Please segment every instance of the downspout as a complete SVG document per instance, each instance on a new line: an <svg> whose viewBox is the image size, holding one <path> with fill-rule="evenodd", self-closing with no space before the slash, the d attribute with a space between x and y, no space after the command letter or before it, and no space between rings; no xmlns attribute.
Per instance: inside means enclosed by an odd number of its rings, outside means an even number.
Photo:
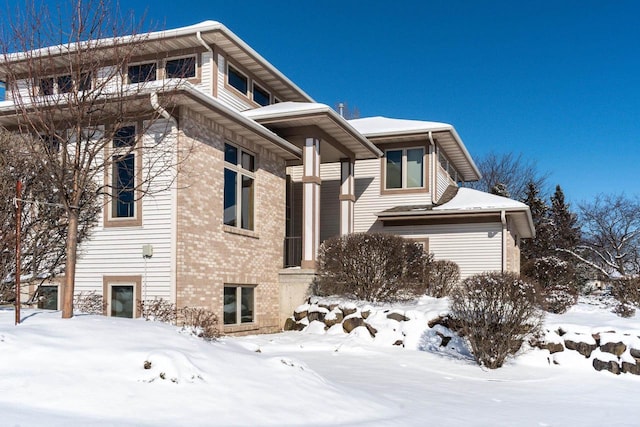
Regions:
<svg viewBox="0 0 640 427"><path fill-rule="evenodd" d="M431 177L430 182L431 204L434 204L437 195L435 194L437 190L436 183L437 176L436 149L435 142L432 135L432 131L428 131L428 137L430 142L433 148L432 153L430 157L431 161L430 162L430 173Z"/></svg>
<svg viewBox="0 0 640 427"><path fill-rule="evenodd" d="M171 195L171 221L170 234L171 238L170 247L170 295L174 303L178 306L177 293L177 225L178 221L177 214L177 205L178 201L177 188L177 174L171 185L170 191ZM153 109L164 118L174 125L177 133L178 131L178 124L176 119L164 108L159 104L158 97L158 93L154 91L150 96L150 102ZM177 168L178 160L178 149L177 145L179 141L178 135L176 133L176 146L172 158L172 162Z"/></svg>
<svg viewBox="0 0 640 427"><path fill-rule="evenodd" d="M215 59L214 58L214 54L213 50L210 45L206 43L202 37L201 32L202 31L197 31L196 36L197 40L211 53L211 57L210 62ZM214 78L217 78L217 75L213 76L213 67L210 63L209 66L211 77L209 83L209 94L214 97Z"/></svg>
<svg viewBox="0 0 640 427"><path fill-rule="evenodd" d="M500 213L501 222L502 226L502 271L503 273L507 272L507 266L508 268L507 261L507 226L506 213L504 209Z"/></svg>

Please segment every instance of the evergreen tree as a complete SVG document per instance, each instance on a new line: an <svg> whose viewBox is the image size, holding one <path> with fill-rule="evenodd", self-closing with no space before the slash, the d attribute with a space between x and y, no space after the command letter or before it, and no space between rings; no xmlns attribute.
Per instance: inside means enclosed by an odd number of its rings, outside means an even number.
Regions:
<svg viewBox="0 0 640 427"><path fill-rule="evenodd" d="M538 186L533 182L528 182L523 202L529 206L536 231L536 237L531 239L526 239L522 241L521 248L521 259L523 263L528 260L532 260L544 257L550 255L553 249L551 244L553 235L549 212L549 207L546 203L540 196Z"/></svg>
<svg viewBox="0 0 640 427"><path fill-rule="evenodd" d="M581 233L576 214L572 213L569 208L569 204L566 203L564 194L560 186L557 184L555 192L550 198L551 202L550 218L553 229L553 249L559 249L574 250L579 243L581 238Z"/></svg>
<svg viewBox="0 0 640 427"><path fill-rule="evenodd" d="M490 193L496 195L504 197L510 197L509 191L508 190L507 185L501 182L498 182L491 188Z"/></svg>

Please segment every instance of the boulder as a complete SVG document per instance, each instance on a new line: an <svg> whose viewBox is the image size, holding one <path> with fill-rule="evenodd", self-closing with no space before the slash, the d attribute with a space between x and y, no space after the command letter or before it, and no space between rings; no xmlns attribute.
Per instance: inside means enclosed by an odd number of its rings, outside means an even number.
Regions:
<svg viewBox="0 0 640 427"><path fill-rule="evenodd" d="M310 311L307 315L309 322L316 321L324 321L324 319L326 315L326 313L322 311Z"/></svg>
<svg viewBox="0 0 640 427"><path fill-rule="evenodd" d="M619 364L614 361L602 361L597 358L593 360L593 367L598 371L606 370L615 374L618 375L621 373L621 369Z"/></svg>
<svg viewBox="0 0 640 427"><path fill-rule="evenodd" d="M631 356L635 358L636 359L640 359L640 349L630 348L630 352Z"/></svg>
<svg viewBox="0 0 640 427"><path fill-rule="evenodd" d="M358 317L350 317L346 319L342 322L343 329L346 333L350 333L352 331L357 327L361 326L365 326L365 322L362 318Z"/></svg>
<svg viewBox="0 0 640 427"><path fill-rule="evenodd" d="M324 322L327 327L327 329L334 325L341 323L343 320L343 313L339 310L336 309L327 314L324 319Z"/></svg>
<svg viewBox="0 0 640 427"><path fill-rule="evenodd" d="M452 337L444 335L443 333L436 331L436 335L440 337L441 339L440 347L446 347L450 341L451 341Z"/></svg>
<svg viewBox="0 0 640 427"><path fill-rule="evenodd" d="M375 338L377 331L374 327L367 323L365 323L365 326L369 332L372 338Z"/></svg>
<svg viewBox="0 0 640 427"><path fill-rule="evenodd" d="M546 349L552 354L564 351L564 346L560 343L555 343L551 342L549 343L545 343L544 348Z"/></svg>
<svg viewBox="0 0 640 427"><path fill-rule="evenodd" d="M397 340L392 344L395 346L401 346L405 347L404 346L403 340L397 339L399 340Z"/></svg>
<svg viewBox="0 0 640 427"><path fill-rule="evenodd" d="M629 373L635 375L640 375L640 364L636 364L628 362L622 362L622 372L627 373Z"/></svg>
<svg viewBox="0 0 640 427"><path fill-rule="evenodd" d="M294 317L295 321L298 321L308 316L308 311L306 310L298 312L299 311L295 311L294 313Z"/></svg>
<svg viewBox="0 0 640 427"><path fill-rule="evenodd" d="M625 344L622 342L610 342L603 344L600 346L600 350L604 352L613 354L619 357L625 352L627 348Z"/></svg>
<svg viewBox="0 0 640 427"><path fill-rule="evenodd" d="M397 312L388 313L386 317L389 319L395 320L399 322L405 321L409 321L410 319L402 314Z"/></svg>
<svg viewBox="0 0 640 427"><path fill-rule="evenodd" d="M371 314L371 309L369 308L370 309L365 309L361 311L361 315L363 319L367 319Z"/></svg>
<svg viewBox="0 0 640 427"><path fill-rule="evenodd" d="M344 317L346 317L357 312L357 308L353 307L342 307L341 309L343 313Z"/></svg>
<svg viewBox="0 0 640 427"><path fill-rule="evenodd" d="M285 323L284 327L284 331L299 331L303 330L306 326L306 325L297 322L292 318L288 318Z"/></svg>
<svg viewBox="0 0 640 427"><path fill-rule="evenodd" d="M590 344L583 342L576 342L568 339L564 341L565 347L570 350L575 350L586 358L590 357L592 352L596 349L596 344Z"/></svg>

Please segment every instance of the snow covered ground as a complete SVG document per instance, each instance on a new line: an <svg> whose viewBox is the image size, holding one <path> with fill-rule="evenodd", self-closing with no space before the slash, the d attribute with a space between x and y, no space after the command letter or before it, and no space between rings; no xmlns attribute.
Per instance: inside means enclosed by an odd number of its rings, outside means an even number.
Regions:
<svg viewBox="0 0 640 427"><path fill-rule="evenodd" d="M529 350L496 371L481 370L458 344L455 351L441 351L430 345L429 332L405 348L383 345L356 330L352 334L326 333L310 327L307 331L224 339L210 343L181 332L179 328L153 322L82 315L62 321L58 312L23 310L23 324L14 327L12 309L0 309L0 426L258 426L414 426L433 425L456 426L636 426L640 424L639 377L628 374L616 376L608 372L597 372L586 362L565 357L560 365L550 364L547 350ZM590 330L608 328L640 336L640 316L623 320L600 307L582 303L563 316L548 316L547 325L551 330L561 326ZM427 298L401 309L424 314L425 319L446 309L446 302Z"/></svg>

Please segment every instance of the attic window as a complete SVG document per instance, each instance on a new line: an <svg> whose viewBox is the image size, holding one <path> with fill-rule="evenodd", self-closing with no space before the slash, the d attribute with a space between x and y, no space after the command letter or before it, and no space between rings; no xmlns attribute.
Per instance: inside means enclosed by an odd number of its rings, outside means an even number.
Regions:
<svg viewBox="0 0 640 427"><path fill-rule="evenodd" d="M196 56L189 56L189 57L167 60L165 66L165 74L167 78L192 78L196 77Z"/></svg>
<svg viewBox="0 0 640 427"><path fill-rule="evenodd" d="M256 84L254 82L253 87L253 100L258 104L262 106L266 106L270 104L270 93Z"/></svg>
<svg viewBox="0 0 640 427"><path fill-rule="evenodd" d="M232 66L228 65L227 73L228 77L228 84L236 89L240 92L245 95L248 93L248 78Z"/></svg>
<svg viewBox="0 0 640 427"><path fill-rule="evenodd" d="M141 83L156 80L156 72L157 66L155 62L140 64L133 65L128 67L128 75L129 83Z"/></svg>
<svg viewBox="0 0 640 427"><path fill-rule="evenodd" d="M385 152L386 161L385 162L385 189L424 188L424 148L419 147L417 148L412 148L389 150Z"/></svg>

